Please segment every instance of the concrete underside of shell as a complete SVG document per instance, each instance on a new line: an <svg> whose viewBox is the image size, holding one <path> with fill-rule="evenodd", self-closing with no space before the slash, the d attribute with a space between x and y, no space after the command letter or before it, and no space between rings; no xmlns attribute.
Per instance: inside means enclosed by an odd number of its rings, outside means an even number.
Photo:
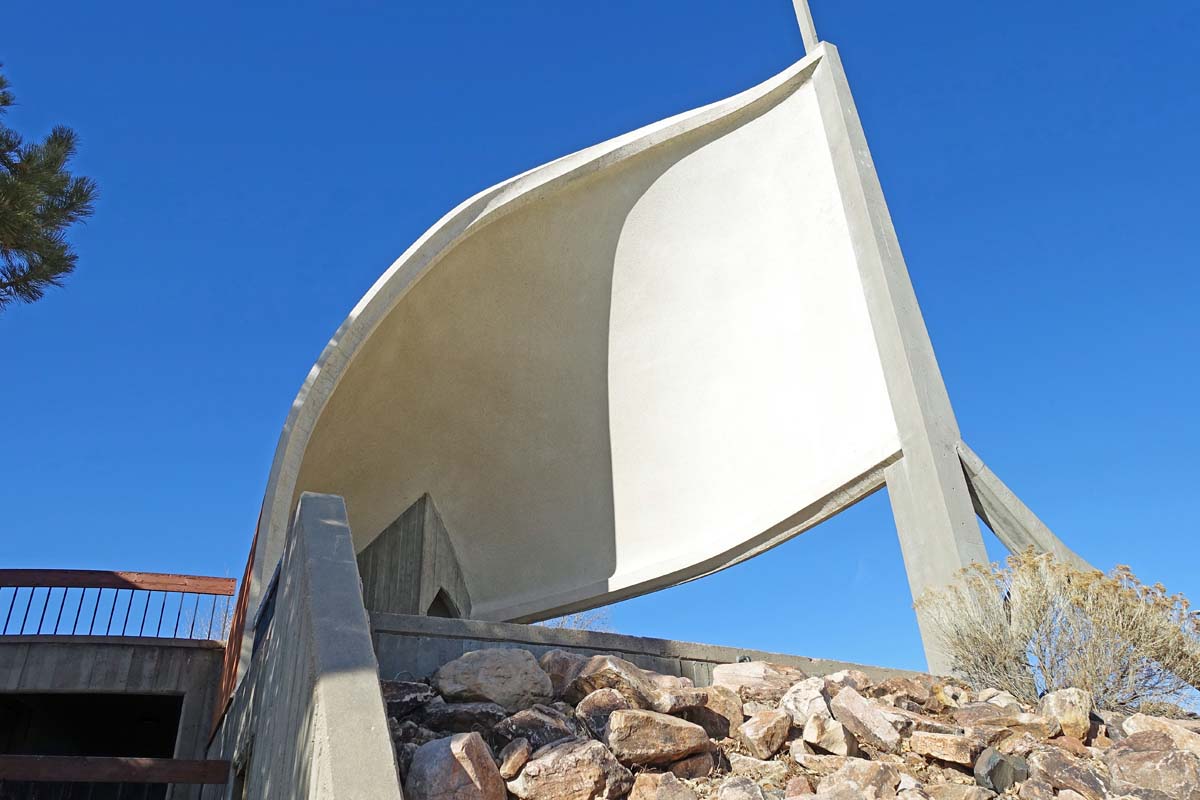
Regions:
<svg viewBox="0 0 1200 800"><path fill-rule="evenodd" d="M753 90L552 162L475 196L442 219L382 276L334 336L293 405L275 457L259 530L256 585L274 569L291 510L303 490L344 496L357 549L362 549L425 492L433 498L451 537L478 619L531 620L624 597L711 572L781 541L882 485L882 467L898 457L900 444L814 80L823 68L824 47Z"/></svg>

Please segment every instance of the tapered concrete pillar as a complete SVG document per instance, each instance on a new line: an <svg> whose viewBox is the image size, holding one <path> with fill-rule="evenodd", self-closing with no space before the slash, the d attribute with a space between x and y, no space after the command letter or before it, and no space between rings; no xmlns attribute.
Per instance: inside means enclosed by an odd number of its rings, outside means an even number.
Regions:
<svg viewBox="0 0 1200 800"><path fill-rule="evenodd" d="M813 75L866 298L901 444L902 458L884 471L913 598L953 581L959 570L975 561L985 563L988 559L956 448L961 436L919 307L836 47L823 42L824 59ZM949 666L926 620L917 615L930 671L947 672Z"/></svg>

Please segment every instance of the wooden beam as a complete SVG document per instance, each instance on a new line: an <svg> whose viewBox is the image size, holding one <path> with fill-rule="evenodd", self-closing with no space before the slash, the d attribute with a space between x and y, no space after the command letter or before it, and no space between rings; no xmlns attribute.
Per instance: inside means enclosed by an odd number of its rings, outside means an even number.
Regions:
<svg viewBox="0 0 1200 800"><path fill-rule="evenodd" d="M0 779L18 781L69 783L141 783L164 784L226 784L228 779L230 762L223 760L191 760L156 758L50 756L28 755L0 755Z"/></svg>
<svg viewBox="0 0 1200 800"><path fill-rule="evenodd" d="M172 592L180 592L224 596L233 596L237 580L230 578L138 572L126 572L86 570L0 569L0 587L104 588Z"/></svg>

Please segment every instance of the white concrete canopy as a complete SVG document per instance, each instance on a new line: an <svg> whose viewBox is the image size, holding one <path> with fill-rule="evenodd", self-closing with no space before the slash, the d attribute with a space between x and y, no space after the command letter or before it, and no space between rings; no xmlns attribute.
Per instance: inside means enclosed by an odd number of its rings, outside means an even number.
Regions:
<svg viewBox="0 0 1200 800"><path fill-rule="evenodd" d="M957 567L986 558L957 452L958 433L835 48L820 43L799 63L746 92L551 162L476 195L445 216L390 267L340 326L295 399L275 455L260 521L251 607L281 554L291 511L305 490L343 496L359 551L426 492L434 498L452 540L478 619L534 620L604 603L710 573L784 541L889 482L913 590L945 582Z"/></svg>

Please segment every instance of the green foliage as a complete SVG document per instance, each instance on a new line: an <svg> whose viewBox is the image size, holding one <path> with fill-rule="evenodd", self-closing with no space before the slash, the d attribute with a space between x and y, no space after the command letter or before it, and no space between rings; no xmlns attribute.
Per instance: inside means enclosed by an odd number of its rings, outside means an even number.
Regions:
<svg viewBox="0 0 1200 800"><path fill-rule="evenodd" d="M0 311L14 301L32 302L40 298L48 287L61 285L63 278L75 268L77 256L64 237L69 227L92 214L97 189L92 178L72 176L67 167L76 150L77 137L69 128L58 126L41 142L26 143L17 132L0 123ZM8 80L0 73L0 117L15 103Z"/></svg>

